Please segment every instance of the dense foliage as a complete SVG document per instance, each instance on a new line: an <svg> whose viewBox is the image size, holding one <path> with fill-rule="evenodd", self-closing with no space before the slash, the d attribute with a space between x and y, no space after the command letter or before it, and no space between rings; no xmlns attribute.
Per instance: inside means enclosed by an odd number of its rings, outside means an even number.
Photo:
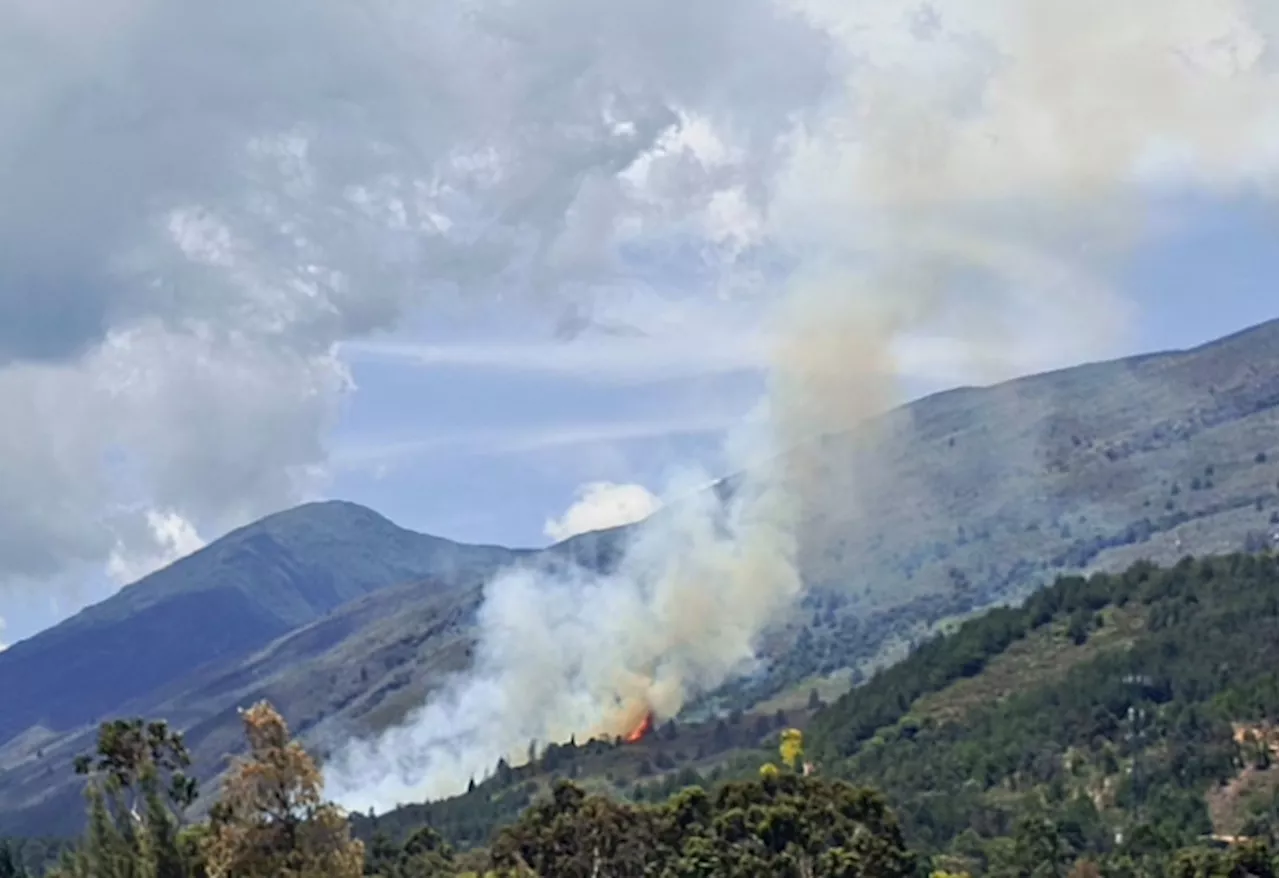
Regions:
<svg viewBox="0 0 1280 878"><path fill-rule="evenodd" d="M548 745L532 754L531 760L517 766L500 759L490 777L481 779L465 794L439 801L406 805L379 816L351 815L356 834L371 844L378 832L400 840L420 826L428 824L460 849L486 845L496 829L514 822L538 796L547 794L556 779L579 780L590 787L638 802L660 803L688 786L705 785L720 780L725 772L718 766L735 754L747 752L757 755L760 746L794 721L802 721L809 711L776 712L752 717L738 711L704 723L663 723L639 744L599 740ZM758 759L746 770L750 776L758 765Z"/></svg>
<svg viewBox="0 0 1280 878"><path fill-rule="evenodd" d="M1145 874L1214 833L1205 794L1230 781L1264 771L1271 784L1245 810L1236 834L1275 840L1274 739L1277 711L1277 576L1275 556L1234 556L1181 562L1165 572L1142 563L1117 576L1069 577L1038 593L1020 608L995 611L925 645L914 655L833 704L811 725L811 736L829 772L851 776L886 791L902 816L911 842L924 852L948 854L970 871L1020 875L1010 863L1018 849L1052 850L1062 870L1080 858L1094 858L1123 874ZM1040 654L1055 654L1061 660L1038 670L1006 697L972 699L948 714L922 696L959 692L959 682L975 676L1015 641L1035 636ZM1114 640L1112 648L1088 650L1088 642L1127 620L1134 632ZM980 696L982 678L969 683Z"/></svg>
<svg viewBox="0 0 1280 878"><path fill-rule="evenodd" d="M710 793L694 787L657 806L633 806L598 796L588 796L569 782L560 782L549 799L534 805L515 825L499 832L491 848L492 865L499 870L576 878L596 876L733 876L766 875L784 878L855 876L891 878L913 874L914 860L905 847L896 819L878 794L843 783L775 772L757 781L727 783Z"/></svg>
<svg viewBox="0 0 1280 878"><path fill-rule="evenodd" d="M339 811L322 801L316 768L275 712L263 703L244 713L250 755L231 772L208 824L184 825L184 815L197 791L183 773L187 761L181 738L162 723L118 722L103 725L97 754L76 766L89 777L90 830L56 873L67 878L243 878L345 876L416 878L519 875L564 878L667 878L953 876L1111 878L1264 878L1276 875L1277 566L1274 553L1183 561L1166 571L1142 563L1117 576L1063 577L1018 607L994 610L922 645L908 658L826 707L818 705L804 737L779 714L733 716L687 728L665 723L639 746L599 741L546 747L522 767L507 765L459 799L351 821L367 843L351 840ZM0 878L22 875L21 852L0 844ZM778 764L757 743L771 740Z"/></svg>

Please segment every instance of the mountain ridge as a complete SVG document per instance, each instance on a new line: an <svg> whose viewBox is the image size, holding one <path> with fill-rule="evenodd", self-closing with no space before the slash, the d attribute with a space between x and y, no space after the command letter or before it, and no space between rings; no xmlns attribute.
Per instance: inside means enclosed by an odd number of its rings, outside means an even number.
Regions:
<svg viewBox="0 0 1280 878"><path fill-rule="evenodd" d="M1274 319L1190 349L1141 355L1042 373L983 388L955 388L917 400L886 414L871 453L851 436L822 437L815 446L825 458L819 512L802 530L802 570L811 587L796 613L760 643L766 666L758 679L729 684L707 704L712 713L820 684L846 688L879 665L892 661L949 619L1017 598L1063 571L1120 569L1140 557L1171 562L1184 553L1233 551L1274 532L1276 503L1277 325ZM319 753L349 735L374 731L399 722L449 675L467 668L476 636L475 615L487 577L513 560L555 568L566 563L607 570L622 555L634 525L583 534L539 551L470 546L463 554L475 564L437 566L422 576L381 584L284 631L260 630L253 640L146 687L135 686L129 698L98 698L94 710L168 717L187 732L202 777L213 780L240 738L235 708L258 698L270 699ZM93 737L90 721L46 729L28 715L25 725L0 715L0 828L51 826L66 809L75 784L51 780ZM242 621L282 624L271 612L227 604L218 613L243 613ZM70 675L67 690L93 690L95 678ZM6 685L6 657L0 653L0 689ZM716 485L723 497L736 477L731 476ZM196 606L183 611L201 618L211 612ZM218 592L231 603L241 591Z"/></svg>
<svg viewBox="0 0 1280 878"><path fill-rule="evenodd" d="M55 731L94 720L98 712L155 689L207 663L236 659L364 594L410 580L432 577L445 588L465 569L492 570L521 555L521 551L489 546L469 546L403 529L373 511L345 501L325 501L282 511L240 528L58 624L0 652L0 688L9 700L0 721L0 743L35 723ZM103 697L49 698L90 680ZM52 655L61 655L64 671L50 675L49 664Z"/></svg>

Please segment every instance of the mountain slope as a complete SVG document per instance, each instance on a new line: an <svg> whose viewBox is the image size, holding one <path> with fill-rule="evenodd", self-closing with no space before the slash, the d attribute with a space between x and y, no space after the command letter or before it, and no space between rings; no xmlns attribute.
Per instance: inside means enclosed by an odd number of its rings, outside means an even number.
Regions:
<svg viewBox="0 0 1280 878"><path fill-rule="evenodd" d="M211 662L237 660L292 629L315 620L348 601L397 583L429 576L443 589L476 571L490 571L520 555L497 547L465 546L404 530L369 510L347 502L313 503L271 516L236 531L51 628L0 653L0 692L4 692L4 708L0 715L0 745L23 731L63 732L90 723L134 699L158 691Z"/></svg>
<svg viewBox="0 0 1280 878"><path fill-rule="evenodd" d="M814 493L802 534L803 575L812 586L798 614L779 623L761 645L767 665L759 675L727 686L681 719L694 720L720 708L747 708L769 698L769 711L803 702L811 686L837 694L956 617L1018 599L1059 574L1088 569L1117 570L1142 557L1170 563L1182 555L1229 551L1268 543L1275 528L1277 458L1277 321L1272 321L1198 348L1077 367L984 388L965 388L918 400L891 413L866 436L832 436L806 450L823 489ZM485 575L507 557L501 550L479 549L488 562L444 581L428 572L396 587L376 589L250 650L130 690L130 697L94 702L111 713L167 717L186 730L203 776L216 776L239 737L236 708L256 698L269 698L319 752L350 734L373 731L399 721L439 685L443 675L468 666ZM91 728L84 726L56 734L25 735L0 746L0 830L54 831L55 822L74 814L74 783L64 770L75 752L91 744ZM615 563L632 531L621 528L577 538L523 560L553 566L566 560L598 568ZM344 551L333 548L325 561L336 583ZM45 656L54 667L65 660L52 650Z"/></svg>
<svg viewBox="0 0 1280 878"><path fill-rule="evenodd" d="M1148 852L1193 844L1202 837L1271 836L1275 831L1277 692L1277 557L1272 553L1186 559L1165 570L1137 564L1122 575L1064 579L1035 595L1019 610L998 611L966 624L817 715L810 726L811 743L829 772L858 778L889 793L916 847L950 854L949 870L976 873L1008 852L991 839L1014 834L1015 814L1039 813L1074 853L1141 860Z"/></svg>
<svg viewBox="0 0 1280 878"><path fill-rule="evenodd" d="M808 756L822 773L884 790L904 822L912 848L940 856L935 867L977 875L999 870L1022 814L1046 817L1071 857L1164 855L1211 833L1222 837L1274 833L1277 770L1266 748L1276 731L1277 573L1275 553L1210 557L1161 569L1141 562L1120 574L1061 578L1017 607L992 610L931 641L903 661L827 707L778 715L734 716L712 724L668 724L636 745L594 741L545 749L533 764L501 768L466 794L436 803L406 806L375 818L353 817L355 829L368 841L376 831L400 841L425 823L464 848L485 844L495 831L566 776L585 788L642 801L661 801L682 786L756 775L762 763L775 760L779 728L804 725Z"/></svg>
<svg viewBox="0 0 1280 878"><path fill-rule="evenodd" d="M882 663L947 619L1021 597L1060 573L1089 568L1118 570L1140 556L1171 563L1183 554L1230 551L1267 539L1276 510L1277 325L1274 321L1193 350L1079 367L987 388L953 391L910 404L890 415L879 440L867 447L848 437L826 442L830 486L803 533L806 579L815 584L800 614L772 633L763 646L769 665L761 676L729 687L704 707L745 708L792 686L801 703L815 682L832 692ZM444 600L420 600L412 585L377 593L310 627L318 631L356 612L378 618L301 666L282 658L308 628L280 641L254 665L253 685L220 696L195 684L178 700L154 704L162 712L216 703L225 711L256 696L272 698L321 751L350 732L369 732L398 721L439 683L440 671L465 667L474 633L469 617L481 599L480 581ZM609 567L621 553L632 530L623 528L576 537L548 552L593 567Z"/></svg>
<svg viewBox="0 0 1280 878"><path fill-rule="evenodd" d="M865 673L868 659L891 657L944 619L1023 596L1059 573L1085 569L1119 570L1140 557L1171 563L1183 554L1230 551L1267 544L1276 527L1277 321L1269 322L1189 351L1148 355L1032 376L987 388L965 388L929 397L892 412L865 449L842 436L825 442L813 514L801 535L804 571L812 587L806 600L809 622L794 627L781 661L764 685L744 693L748 701L770 693L779 680L794 682L850 666Z"/></svg>

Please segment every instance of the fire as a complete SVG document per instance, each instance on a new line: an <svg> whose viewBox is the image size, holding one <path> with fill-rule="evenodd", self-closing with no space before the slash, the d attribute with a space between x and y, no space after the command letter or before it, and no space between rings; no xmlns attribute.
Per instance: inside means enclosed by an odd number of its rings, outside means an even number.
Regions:
<svg viewBox="0 0 1280 878"><path fill-rule="evenodd" d="M647 711L638 725L624 737L624 741L629 744L638 742L643 739L652 728L654 719L652 711Z"/></svg>

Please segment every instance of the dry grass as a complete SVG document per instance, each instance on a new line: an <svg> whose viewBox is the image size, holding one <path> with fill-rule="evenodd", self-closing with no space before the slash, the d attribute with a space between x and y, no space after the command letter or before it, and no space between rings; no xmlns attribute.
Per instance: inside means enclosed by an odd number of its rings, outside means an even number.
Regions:
<svg viewBox="0 0 1280 878"><path fill-rule="evenodd" d="M1245 767L1233 778L1226 783L1206 792L1206 801L1215 836L1234 837L1240 834L1248 817L1253 803L1261 799L1270 802L1273 809L1280 786L1280 774L1275 764L1265 768Z"/></svg>

